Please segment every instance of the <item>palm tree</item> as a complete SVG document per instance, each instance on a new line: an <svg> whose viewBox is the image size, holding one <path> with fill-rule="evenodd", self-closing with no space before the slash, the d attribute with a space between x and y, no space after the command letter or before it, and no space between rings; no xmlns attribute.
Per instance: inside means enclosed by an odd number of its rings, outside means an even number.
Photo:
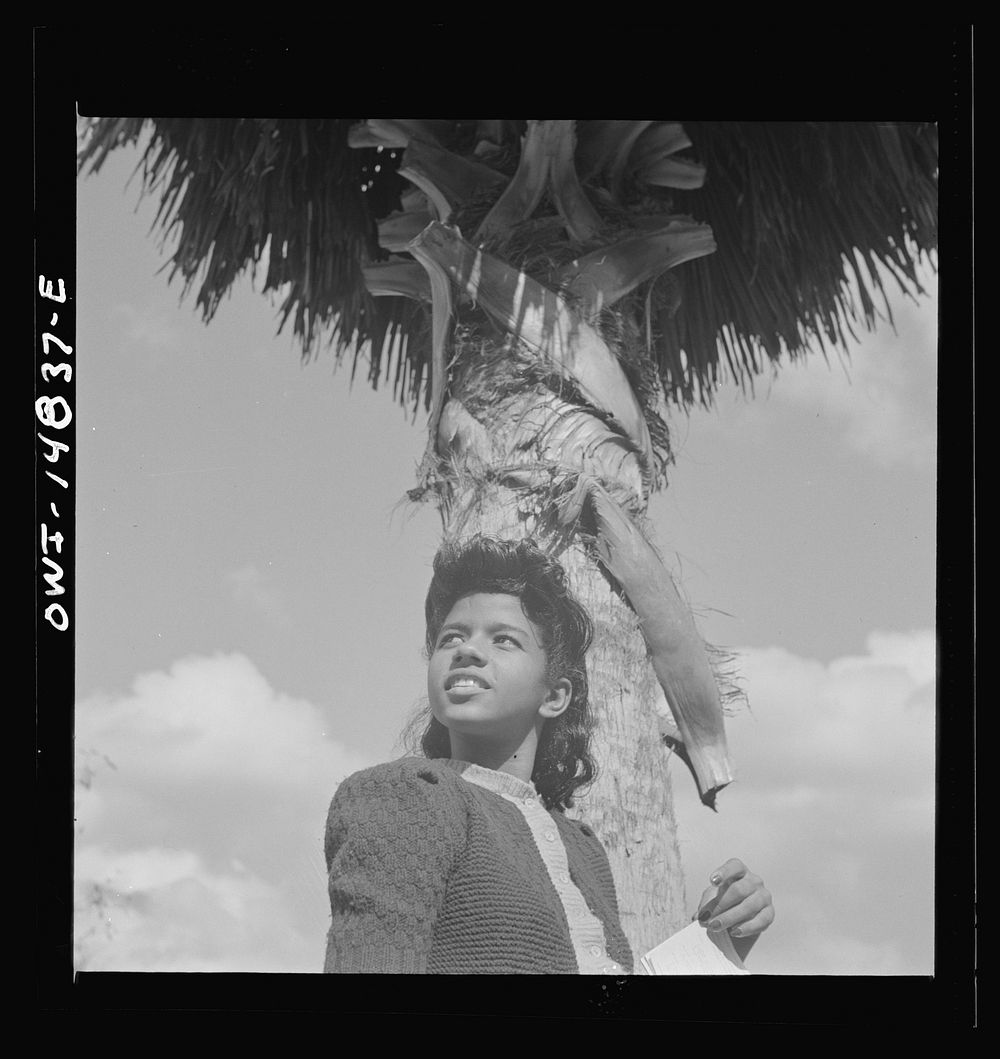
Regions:
<svg viewBox="0 0 1000 1059"><path fill-rule="evenodd" d="M678 927L686 916L667 766L671 754L685 762L707 807L732 777L724 733L724 704L738 694L726 675L726 655L704 643L643 521L651 491L664 487L672 456L664 418L669 406L708 405L726 375L745 386L781 361L843 344L855 324L872 327L887 273L910 295L920 291L916 265L936 246L936 129L929 125L532 120L130 119L93 120L81 150L80 167L96 171L111 150L150 134L140 166L145 189L159 197L158 225L177 236L169 276L180 275L207 321L232 283L248 269L264 273L264 290L283 293L279 331L290 320L307 359L326 346L366 370L372 386L390 385L400 402L428 410L428 440L411 500L437 504L446 538L480 530L506 536L534 535L563 561L598 630L591 658L593 700L599 708L600 779L577 807L603 838L617 879L625 929L635 950L644 951Z"/></svg>

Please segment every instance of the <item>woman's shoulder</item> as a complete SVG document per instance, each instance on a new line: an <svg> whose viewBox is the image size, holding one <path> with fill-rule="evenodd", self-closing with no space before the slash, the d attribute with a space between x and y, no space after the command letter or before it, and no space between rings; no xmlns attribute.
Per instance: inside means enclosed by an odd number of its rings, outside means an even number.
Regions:
<svg viewBox="0 0 1000 1059"><path fill-rule="evenodd" d="M458 791L459 775L442 762L421 757L404 757L357 771L342 781L336 790L331 808L342 807L359 802L371 804L376 802L388 805L404 804L411 808L423 804L438 804L447 799L441 797Z"/></svg>
<svg viewBox="0 0 1000 1059"><path fill-rule="evenodd" d="M401 783L408 785L416 781L433 787L443 782L452 783L458 779L458 774L442 761L414 756L407 756L360 770L348 776L340 786L365 787L394 786Z"/></svg>

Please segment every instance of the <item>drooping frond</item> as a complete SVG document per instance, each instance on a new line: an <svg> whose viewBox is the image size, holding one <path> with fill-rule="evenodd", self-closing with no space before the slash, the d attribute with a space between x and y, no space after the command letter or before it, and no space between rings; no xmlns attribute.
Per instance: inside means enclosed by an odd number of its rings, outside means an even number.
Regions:
<svg viewBox="0 0 1000 1059"><path fill-rule="evenodd" d="M920 293L917 264L937 247L937 137L934 125L867 123L688 123L684 125L708 174L703 187L673 192L676 208L712 225L717 253L691 262L673 276L682 286L681 310L663 323L667 347L684 351L690 365L686 373L661 363L669 393L690 397L712 385L712 358L699 355L708 346L720 347L735 379L748 380L769 361L776 362L784 350L793 358L820 344L841 345L854 333L854 323L871 329L879 317L878 296L891 320L879 267L893 275L906 293Z"/></svg>
<svg viewBox="0 0 1000 1059"><path fill-rule="evenodd" d="M81 169L98 169L110 150L150 134L140 167L145 190L159 198L156 226L177 239L169 270L197 293L197 304L207 320L239 275L266 268L263 290L281 293L281 327L289 320L306 356L328 340L338 352L367 350L371 385L389 384L402 403L430 402L432 311L421 290L387 288L385 279L408 274L370 269L380 262L413 260L404 247L431 220L446 220L476 245L520 252L516 265L540 282L573 275L573 262L611 247L653 246L649 233L671 225L708 226L716 249L664 271L623 286L616 310L641 353L677 404L707 403L725 374L744 384L783 356L795 357L820 344L840 345L858 326L871 327L887 304L881 276L888 272L907 293L919 292L917 263L936 249L937 141L933 124L467 120L237 119L104 119L94 122L80 158ZM375 298L365 280L380 283Z"/></svg>
<svg viewBox="0 0 1000 1059"><path fill-rule="evenodd" d="M374 218L397 205L401 178L371 180L380 152L376 149L348 150L346 140L352 119L99 119L90 130L80 155L80 167L98 171L111 150L149 136L138 169L145 192L157 197L159 206L154 224L166 243L175 240L167 278L180 278L185 292L196 289L196 304L207 323L234 282L248 271L256 278L263 271L262 290L280 295L279 333L289 321L306 357L315 353L324 339L332 341L339 352L371 346L370 382L377 386L394 338L409 331L411 352L419 354L424 321L402 297L373 299L364 282L363 266L386 256L378 249ZM425 372L419 355L397 365L396 390L402 400L413 402L422 391Z"/></svg>

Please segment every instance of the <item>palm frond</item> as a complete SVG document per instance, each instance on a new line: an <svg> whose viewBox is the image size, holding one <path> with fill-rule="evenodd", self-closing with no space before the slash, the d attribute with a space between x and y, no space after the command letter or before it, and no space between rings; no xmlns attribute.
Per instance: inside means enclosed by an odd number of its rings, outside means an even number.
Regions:
<svg viewBox="0 0 1000 1059"><path fill-rule="evenodd" d="M908 294L921 293L916 264L936 250L937 184L936 131L932 125L885 125L873 123L684 123L709 176L701 189L673 192L674 207L712 225L718 252L687 264L683 273L684 303L667 343L677 345L688 355L688 379L671 379L673 393L711 399L714 336L721 336L733 377L743 382L784 354L797 358L824 340L839 346L852 334L855 320L870 329L878 319L873 294L885 295L875 265L886 267ZM858 266L858 258L867 263L864 274Z"/></svg>
<svg viewBox="0 0 1000 1059"><path fill-rule="evenodd" d="M573 188L590 210L586 245L578 242L551 267L593 250L594 225L605 225L607 243L660 218L681 217L710 226L718 250L639 286L619 307L642 325L644 354L652 361L670 400L680 405L708 404L725 373L745 386L783 357L796 358L812 348L843 344L860 326L871 328L888 305L880 268L910 295L920 293L918 264L936 251L937 197L937 133L933 123L577 122L577 159L590 181ZM101 118L92 125L80 155L80 169L98 170L111 151L149 135L139 168L145 191L159 199L155 226L165 238L177 239L168 265L208 321L238 277L266 265L263 290L281 294L279 331L289 323L307 358L325 344L353 354L352 377L364 349L373 386L390 381L397 399L411 405L429 401L430 319L428 308L403 298L369 296L362 269L390 256L379 244L378 222L398 210L407 183L398 172L405 150L393 140L356 132L353 139L373 146L350 147L348 131L362 124L352 119L246 119ZM477 199L457 209L453 220L469 238L499 200L515 171L528 121L396 122L411 154L449 154L477 176ZM565 223L565 173L529 222L533 236ZM621 158L606 146L612 141L629 149Z"/></svg>

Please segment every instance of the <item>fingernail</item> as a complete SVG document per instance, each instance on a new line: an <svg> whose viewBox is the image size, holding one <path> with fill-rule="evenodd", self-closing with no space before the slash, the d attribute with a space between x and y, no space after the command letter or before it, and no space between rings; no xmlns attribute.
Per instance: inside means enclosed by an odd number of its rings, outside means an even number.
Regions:
<svg viewBox="0 0 1000 1059"><path fill-rule="evenodd" d="M712 920L708 925L708 931L719 932L722 928L722 923L718 920Z"/></svg>
<svg viewBox="0 0 1000 1059"><path fill-rule="evenodd" d="M717 872L710 877L710 883L713 885L718 885L721 881L721 874Z"/></svg>
<svg viewBox="0 0 1000 1059"><path fill-rule="evenodd" d="M707 908L700 911L697 915L697 919L700 923L704 924L708 919L711 912Z"/></svg>
<svg viewBox="0 0 1000 1059"><path fill-rule="evenodd" d="M730 930L730 936L739 938L743 936L743 930L737 927Z"/></svg>

